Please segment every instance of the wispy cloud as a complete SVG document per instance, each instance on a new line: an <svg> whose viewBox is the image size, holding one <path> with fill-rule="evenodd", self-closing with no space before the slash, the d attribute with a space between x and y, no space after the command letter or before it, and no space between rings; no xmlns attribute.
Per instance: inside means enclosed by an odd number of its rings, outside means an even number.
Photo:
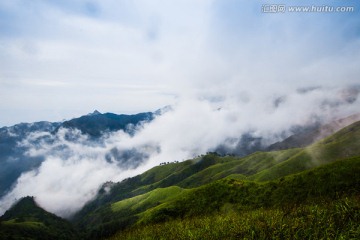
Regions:
<svg viewBox="0 0 360 240"><path fill-rule="evenodd" d="M27 195L34 195L42 207L61 216L67 217L80 209L84 204L95 196L99 187L106 181L119 181L125 178L139 174L162 162L181 161L214 150L221 145L226 145L227 149L233 150L243 135L249 133L255 137L261 137L264 144L270 144L289 135L294 126L306 126L320 122L326 122L358 112L360 102L359 95L359 85L351 88L310 88L306 90L282 91L267 91L263 90L260 96L256 90L243 92L240 96L224 94L217 98L200 97L196 94L179 100L172 108L156 118L151 122L139 127L133 137L122 131L105 134L96 141L83 134L78 130L61 129L55 134L40 132L34 132L20 142L19 146L28 149L27 154L31 157L41 157L45 159L38 168L22 174L17 181L14 187L1 201L1 212L5 211L15 200Z"/></svg>

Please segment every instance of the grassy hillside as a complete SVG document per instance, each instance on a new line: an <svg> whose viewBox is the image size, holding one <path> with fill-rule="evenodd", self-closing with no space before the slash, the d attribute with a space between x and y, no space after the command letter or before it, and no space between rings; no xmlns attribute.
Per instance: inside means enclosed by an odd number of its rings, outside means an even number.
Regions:
<svg viewBox="0 0 360 240"><path fill-rule="evenodd" d="M282 141L273 144L266 148L270 151L277 150L282 150L292 148L302 148L306 147L310 145L318 140L322 139L331 135L343 128L355 122L360 120L360 114L355 114L349 116L345 118L336 120L324 125L320 124L316 124L312 126L303 129L293 135L290 136Z"/></svg>
<svg viewBox="0 0 360 240"><path fill-rule="evenodd" d="M208 155L179 163L170 163L155 167L138 176L126 179L119 183L106 183L100 191L96 199L86 205L79 213L74 216L73 221L79 224L80 227L86 227L89 215L89 213L100 210L102 207L121 200L129 198L146 193L157 188L163 188L175 185L190 176L208 167L217 163L217 161L223 162L223 159L218 156L213 154ZM110 191L104 190L110 186L111 187Z"/></svg>
<svg viewBox="0 0 360 240"><path fill-rule="evenodd" d="M175 239L221 239L245 238L258 239L278 238L283 239L295 238L300 239L317 238L358 238L360 230L360 148L360 122L357 122L324 139L304 148L298 148L268 152L257 152L245 157L223 156L212 153L179 163L167 163L153 168L140 175L126 179L119 183L105 183L94 200L89 203L72 219L72 223L83 233L82 238L99 239L115 235L113 239ZM20 202L7 212L1 219L0 236L33 238L27 233L45 235L45 239L54 239L65 236L69 239L77 235L67 223L36 206L32 198ZM59 226L65 230L59 233Z"/></svg>
<svg viewBox="0 0 360 240"><path fill-rule="evenodd" d="M312 218L320 218L324 221L331 215L331 225L328 231L332 231L338 236L351 233L343 225L349 223L351 231L355 231L360 222L360 156L324 165L301 173L291 175L272 181L261 183L257 182L232 179L224 179L196 188L185 190L178 187L172 187L154 190L148 193L132 198L116 202L106 207L107 217L110 221L95 228L91 228L92 232L89 237L93 239L112 235L121 226L124 232L118 234L118 239L123 239L124 234L131 239L143 239L144 235L154 236L148 239L158 239L161 230L167 231L171 228L176 232L182 226L195 234L199 240L204 232L200 229L209 227L213 221L221 225L222 219L228 219L234 226L239 225L240 236L249 236L251 222L264 221L281 231L281 224L294 225L292 218L298 216L299 236L309 237L313 234L323 234L321 225L325 222L318 223L312 231L307 230L309 224L308 220ZM218 227L210 228L212 236L227 236L228 225L224 228ZM273 230L265 229L260 226L252 226L258 228L255 234L261 234L274 234ZM348 223L347 216L350 212L356 217ZM186 239L188 232L184 231L181 235ZM122 217L123 222L120 226L118 219ZM99 219L103 216L99 214L95 219ZM235 221L243 221L246 226ZM296 234L288 229L288 234ZM245 215L251 219L245 219ZM339 219L343 219L340 224ZM173 239L169 237L163 239Z"/></svg>
<svg viewBox="0 0 360 240"><path fill-rule="evenodd" d="M178 187L174 186L166 188L159 188L145 194L141 195L121 201L115 203L111 205L111 209L115 212L124 211L125 209L129 209L134 212L141 212L141 210L149 208L155 205L153 204L155 203L164 202L173 199L182 192L184 191L184 190Z"/></svg>
<svg viewBox="0 0 360 240"><path fill-rule="evenodd" d="M258 173L250 177L251 180L263 181L275 179L290 174L303 171L327 163L353 156L360 156L360 121L344 128L338 132L322 140L303 149L303 150L286 161Z"/></svg>
<svg viewBox="0 0 360 240"><path fill-rule="evenodd" d="M360 239L360 215L359 210L360 206L360 202L358 198L344 198L338 200L317 204L295 206L289 210L280 208L251 210L239 212L231 211L203 216L176 219L164 222L145 225L140 227L135 226L124 231L119 232L109 239L111 240L164 239L273 239Z"/></svg>
<svg viewBox="0 0 360 240"><path fill-rule="evenodd" d="M326 165L315 169L298 174L288 176L279 180L263 183L231 179L220 180L203 186L186 191L181 194L173 200L169 200L153 208L150 208L139 215L140 218L138 222L145 223L162 221L174 218L204 215L222 211L230 206L238 211L261 208L262 207L276 207L300 204L301 203L310 203L319 199L334 199L344 195L359 195L360 191L360 156Z"/></svg>
<svg viewBox="0 0 360 240"><path fill-rule="evenodd" d="M112 184L110 192L103 191L94 201L90 203L74 218L74 222L82 229L90 233L91 238L98 238L102 236L109 236L119 229L124 229L137 224L148 224L180 218L184 218L221 213L223 209L235 209L239 211L251 211L261 208L277 208L284 205L310 204L322 198L335 199L345 194L357 195L360 188L359 178L360 134L360 122L357 122L324 139L305 148L299 148L268 152L258 152L242 158L230 156L222 157L212 153L190 160L179 163L170 163L156 167L136 177L127 179L120 183Z"/></svg>
<svg viewBox="0 0 360 240"><path fill-rule="evenodd" d="M245 179L250 176L257 173L272 167L285 161L302 151L301 149L290 149L285 151L267 152L257 152L246 157L241 158L229 157L224 157L221 163L218 159L218 163L194 174L177 184L180 186L190 188L200 186L207 183L227 177L233 174L237 174L239 178L242 174L242 179Z"/></svg>
<svg viewBox="0 0 360 240"><path fill-rule="evenodd" d="M70 223L48 212L37 206L37 205L32 197L26 197L22 199L4 214L0 219L0 239L8 240L9 239L45 239L43 240L54 239L64 240L73 239L79 239L79 236Z"/></svg>

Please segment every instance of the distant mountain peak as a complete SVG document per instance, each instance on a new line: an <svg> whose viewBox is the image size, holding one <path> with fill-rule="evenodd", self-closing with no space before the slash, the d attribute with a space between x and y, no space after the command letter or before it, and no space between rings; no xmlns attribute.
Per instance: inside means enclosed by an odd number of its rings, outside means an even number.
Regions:
<svg viewBox="0 0 360 240"><path fill-rule="evenodd" d="M30 196L26 196L28 197L24 197L19 200L7 211L5 213L2 217L4 219L9 219L31 214L37 211L40 211L37 209L41 209L41 211L43 211L37 204L35 201L34 197Z"/></svg>
<svg viewBox="0 0 360 240"><path fill-rule="evenodd" d="M155 115L159 116L165 113L169 112L173 110L173 107L170 105L168 105L164 107L159 109L154 112Z"/></svg>
<svg viewBox="0 0 360 240"><path fill-rule="evenodd" d="M90 116L101 115L102 113L97 110L96 110L93 112L88 114L88 116Z"/></svg>

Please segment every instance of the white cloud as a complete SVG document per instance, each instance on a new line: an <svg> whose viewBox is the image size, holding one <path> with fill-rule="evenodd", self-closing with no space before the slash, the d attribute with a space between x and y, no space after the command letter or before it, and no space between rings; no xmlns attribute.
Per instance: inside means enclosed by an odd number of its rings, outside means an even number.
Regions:
<svg viewBox="0 0 360 240"><path fill-rule="evenodd" d="M280 139L284 134L289 134L292 126L302 126L319 121L325 122L357 112L359 108L359 86L356 91L352 91L340 88L317 88L307 91L285 91L271 92L263 91L259 96L255 90L244 93L245 97L233 95L223 95L215 101L205 98L199 99L198 95L188 96L173 106L173 110L167 112L140 128L133 137L121 131L105 135L96 142L87 136L82 134L77 130L60 129L55 135L38 132L31 134L19 144L29 149L28 154L33 157L38 156L44 156L45 160L39 168L22 174L13 190L1 200L2 212L6 210L15 200L27 195L35 196L42 207L61 216L69 216L78 210L88 201L94 197L100 185L107 181L119 181L125 178L139 174L146 170L163 162L188 159L212 150L231 139L239 139L241 135L250 132L258 137L263 137L265 142L270 143ZM279 95L281 99L274 104Z"/></svg>

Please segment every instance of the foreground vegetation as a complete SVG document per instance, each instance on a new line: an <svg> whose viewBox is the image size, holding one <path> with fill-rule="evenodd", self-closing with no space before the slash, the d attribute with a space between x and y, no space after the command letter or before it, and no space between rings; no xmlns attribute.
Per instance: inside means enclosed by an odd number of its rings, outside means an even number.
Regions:
<svg viewBox="0 0 360 240"><path fill-rule="evenodd" d="M223 209L224 212L206 216L178 219L159 223L133 227L117 234L109 239L114 240L127 239L131 240L140 239L360 239L360 199L356 197L346 198L347 197L333 201L324 201L317 204L287 206L282 208L260 209L248 211L237 211L231 208Z"/></svg>

